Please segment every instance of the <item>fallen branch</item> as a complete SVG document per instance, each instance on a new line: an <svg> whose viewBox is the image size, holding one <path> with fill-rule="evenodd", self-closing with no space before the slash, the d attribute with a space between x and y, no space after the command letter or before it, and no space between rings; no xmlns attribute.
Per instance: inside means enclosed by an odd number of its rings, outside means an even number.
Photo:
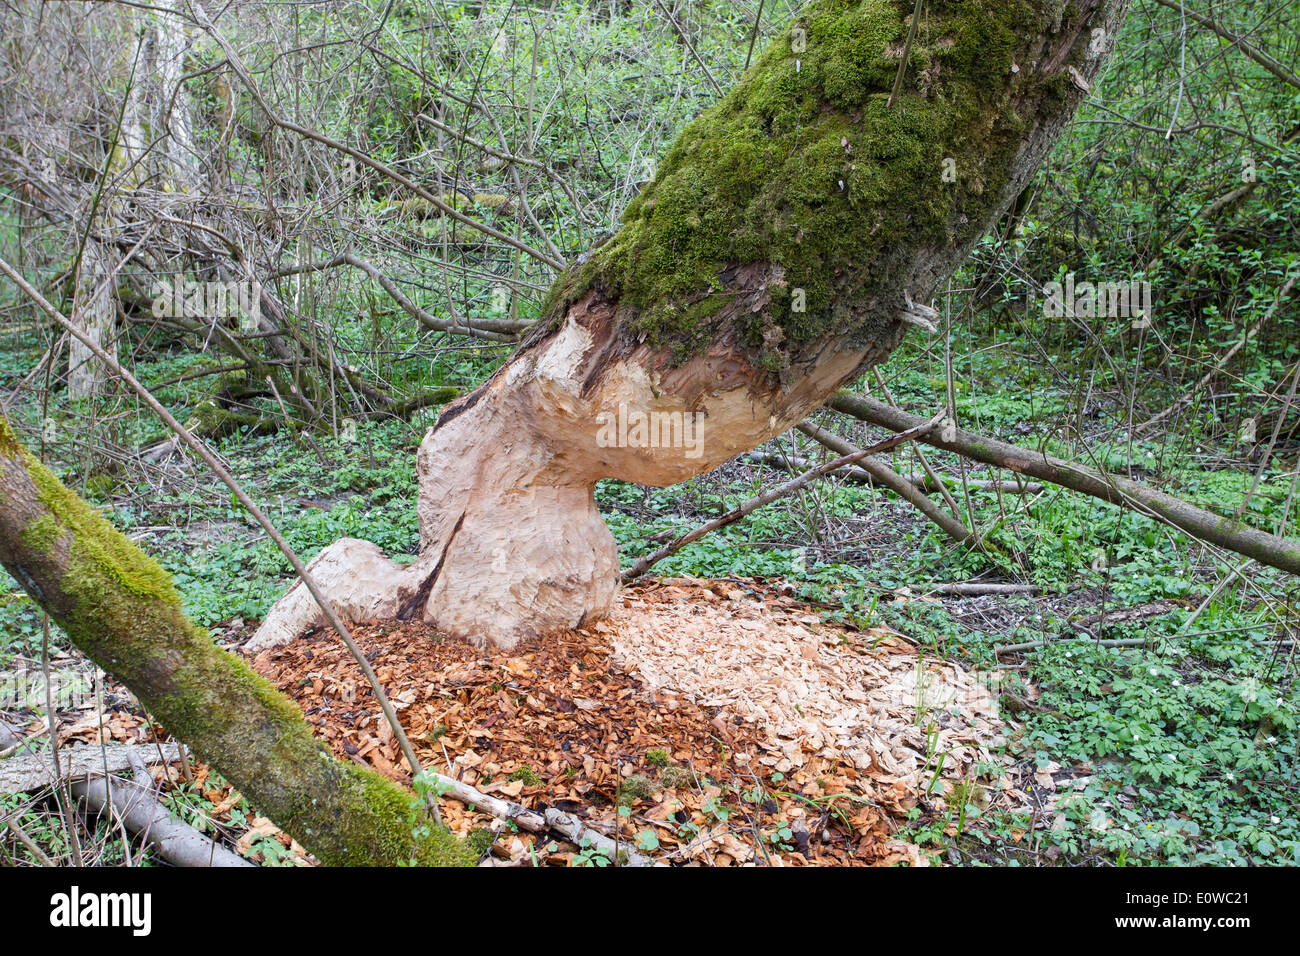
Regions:
<svg viewBox="0 0 1300 956"><path fill-rule="evenodd" d="M922 467L924 473L933 484L934 488L924 490L936 490L940 493L953 516L960 516L961 509L945 482L941 480L919 444L912 447L916 458ZM889 388L885 378L877 366L873 371L873 377L881 389L889 405L897 408L897 403ZM969 494L967 490L967 501L969 513ZM965 479L964 468L961 477ZM965 487L969 488L968 482Z"/></svg>
<svg viewBox="0 0 1300 956"><path fill-rule="evenodd" d="M441 796L449 797L487 812L495 818L514 823L521 828L533 832L553 830L579 846L590 845L606 855L618 865L641 867L662 865L639 853L628 843L618 842L586 825L576 817L554 808L538 811L529 809L520 804L486 794L454 778L428 771L423 774L437 789Z"/></svg>
<svg viewBox="0 0 1300 956"><path fill-rule="evenodd" d="M136 378L120 366L115 358L86 337L85 333L59 312L6 261L0 258L0 269L46 313L86 346L105 367L123 381L164 423L173 433L211 469L262 528L285 557L360 667L413 773L418 774L421 769L418 759L381 684L336 611L323 595L313 577L284 537L204 443L176 420ZM435 803L431 809L437 821L442 823ZM279 400L272 377L267 376L268 383Z"/></svg>
<svg viewBox="0 0 1300 956"><path fill-rule="evenodd" d="M1170 241L1161 244L1159 254L1147 263L1146 271L1150 271L1158 265L1162 256L1168 255L1171 251L1182 247L1186 238L1190 235L1196 221L1212 219L1225 210L1235 210L1264 182L1265 178L1256 178L1255 180L1236 187L1224 194L1206 203L1189 218ZM1279 149L1288 145L1300 136L1300 125L1290 131L1281 141Z"/></svg>
<svg viewBox="0 0 1300 956"><path fill-rule="evenodd" d="M1095 646L1111 648L1145 646L1149 641L1147 637L1098 640L1092 635L1086 633L1058 638L1037 640L1009 645L1001 645L994 648L995 655L1000 655L1005 653L1026 651L1057 643L1072 641L1086 640Z"/></svg>
<svg viewBox="0 0 1300 956"><path fill-rule="evenodd" d="M1094 469L1045 454L1009 444L960 429L950 429L946 440L942 434L926 433L922 440L936 447L1077 491L1110 503L1128 507L1169 524L1200 541L1213 544L1287 572L1300 575L1300 542L1268 534L1232 518L1222 517L1130 479L1102 473ZM827 404L830 408L863 421L894 430L913 429L922 419L871 398L842 391Z"/></svg>
<svg viewBox="0 0 1300 956"><path fill-rule="evenodd" d="M960 544L973 537L971 531L961 522L936 505L910 482L881 461L871 457L861 460L860 467L869 474L875 483L890 489L911 504L952 539ZM805 421L797 427L802 432L838 454L851 456L855 451L854 446L825 429Z"/></svg>
<svg viewBox="0 0 1300 956"><path fill-rule="evenodd" d="M2 720L0 720L0 752L16 744L22 739L21 735Z"/></svg>
<svg viewBox="0 0 1300 956"><path fill-rule="evenodd" d="M1109 624L1120 623L1163 615L1172 611L1187 609L1180 602L1166 599L1153 602L1138 607L1120 608L1109 611L1089 615L1079 620L1078 624L1085 626L1101 623Z"/></svg>
<svg viewBox="0 0 1300 956"><path fill-rule="evenodd" d="M200 868L250 867L255 865L222 846L179 819L159 803L150 787L118 777L95 776L71 782L72 795L96 813L112 812L127 830L136 835L163 860L177 866ZM136 747L126 747L131 767L142 763ZM141 765L136 771L138 777L148 777Z"/></svg>
<svg viewBox="0 0 1300 956"><path fill-rule="evenodd" d="M1100 624L1114 624L1160 616L1175 610L1186 609L1179 602L1171 600L1159 600L1140 607L1115 609L1107 612L1090 615L1071 624L1083 634L1037 640L1008 645L1001 645L994 648L995 655L1032 650L1056 642L1087 639L1096 646L1114 648L1145 646L1151 640L1147 637L1108 639L1098 639L1089 626ZM1186 636L1186 624L1183 632L1182 636Z"/></svg>
<svg viewBox="0 0 1300 956"><path fill-rule="evenodd" d="M407 420L416 412L428 407L447 404L462 395L461 390L454 386L443 386L424 391L407 399L403 399L388 407L371 413L366 417L374 419L393 418Z"/></svg>
<svg viewBox="0 0 1300 956"><path fill-rule="evenodd" d="M60 751L60 766L66 777L85 776L89 774L118 773L132 768L131 747L123 744L104 744L65 748ZM0 794L26 793L55 783L55 774L47 752L11 756L0 763ZM160 751L151 751L151 762L172 762L178 759L177 743L161 744Z"/></svg>
<svg viewBox="0 0 1300 956"><path fill-rule="evenodd" d="M859 450L818 466L787 482L744 502L736 508L687 533L649 555L640 558L621 578L626 583L642 575L654 564L678 551L687 544L699 539L711 532L741 519L759 508L806 486L814 480L843 467L864 461L870 456L927 434L945 418L942 412L927 422L921 421L916 425L865 449Z"/></svg>
<svg viewBox="0 0 1300 956"><path fill-rule="evenodd" d="M152 385L151 389L156 391L162 388L179 384L201 378L216 375L222 375L233 372L245 371L249 367L244 363L237 363L200 369L171 377Z"/></svg>
<svg viewBox="0 0 1300 956"><path fill-rule="evenodd" d="M795 475L817 466L813 459L795 455L784 455L779 453L754 451L743 456L745 460L786 471ZM874 486L878 484L869 472L859 466L848 466L836 470L827 476L844 480L853 483Z"/></svg>
<svg viewBox="0 0 1300 956"><path fill-rule="evenodd" d="M980 490L993 492L998 494L1031 496L1041 494L1044 487L1041 483L1033 482L1005 481L997 479L973 479L967 478L964 484L967 489L974 491ZM941 487L948 487L943 481L936 482L927 476L913 476L909 479L925 492L939 491ZM958 491L962 486L959 478L948 476L957 486Z"/></svg>
<svg viewBox="0 0 1300 956"><path fill-rule="evenodd" d="M745 455L745 460L797 474L815 466L816 462L803 456L754 451ZM1037 482L1016 482L993 479L967 479L965 486L972 490L984 490L1007 495L1023 495L1028 496L1040 494L1044 486ZM875 486L879 484L868 471L858 466L849 466L833 472L831 476L851 483ZM900 476L917 488L928 493L939 491L942 480L938 484L927 475L912 474ZM951 478L954 482L959 479Z"/></svg>
<svg viewBox="0 0 1300 956"><path fill-rule="evenodd" d="M49 728L48 724L42 724L38 730L28 736L19 735L12 738L8 744L0 745L0 759L6 758L21 748L38 739L48 733Z"/></svg>
<svg viewBox="0 0 1300 956"><path fill-rule="evenodd" d="M1026 584L1002 583L986 583L969 582L965 583L955 583L941 584L928 589L928 593L964 597L982 596L1004 594L1037 594L1040 590L1037 586Z"/></svg>
<svg viewBox="0 0 1300 956"><path fill-rule="evenodd" d="M42 866L51 867L56 865L18 824L14 819L7 819L5 824L15 837L37 860Z"/></svg>

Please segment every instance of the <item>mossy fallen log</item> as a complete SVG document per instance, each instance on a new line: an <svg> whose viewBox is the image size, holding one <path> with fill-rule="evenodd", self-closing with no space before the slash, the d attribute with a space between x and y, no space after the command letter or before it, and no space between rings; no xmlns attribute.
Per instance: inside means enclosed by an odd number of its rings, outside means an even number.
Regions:
<svg viewBox="0 0 1300 956"><path fill-rule="evenodd" d="M336 761L313 733L294 704L235 656L215 646L203 630L187 619L169 574L64 485L18 442L6 419L0 415L0 562L96 664L122 681L172 734L189 745L274 821L326 864L373 865L471 865L473 856L449 830L418 824L418 801L412 793L368 769Z"/></svg>

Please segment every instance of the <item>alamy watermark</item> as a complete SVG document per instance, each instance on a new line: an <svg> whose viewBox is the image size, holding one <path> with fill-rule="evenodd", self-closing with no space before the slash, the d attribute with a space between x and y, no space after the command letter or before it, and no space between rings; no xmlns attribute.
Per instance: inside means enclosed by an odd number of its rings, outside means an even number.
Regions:
<svg viewBox="0 0 1300 956"><path fill-rule="evenodd" d="M156 279L151 290L153 295L152 312L156 318L183 318L212 320L225 318L238 319L242 330L255 331L260 321L262 285L255 281L185 281L178 274L170 284Z"/></svg>
<svg viewBox="0 0 1300 956"><path fill-rule="evenodd" d="M1134 328L1144 328L1150 325L1153 307L1151 282L1145 280L1111 281L1094 282L1088 281L1076 281L1075 273L1069 272L1063 282L1054 280L1044 284L1043 312L1046 317L1106 317L1131 319Z"/></svg>
<svg viewBox="0 0 1300 956"><path fill-rule="evenodd" d="M107 892L81 891L79 886L73 884L68 892L53 894L50 899L49 925L56 928L128 928L136 938L149 936L151 932L152 895L147 892Z"/></svg>
<svg viewBox="0 0 1300 956"><path fill-rule="evenodd" d="M663 411L646 411L630 407L625 403L619 403L616 412L604 411L597 414L596 421L599 426L596 438L597 446L603 448L679 448L684 450L684 457L693 459L702 456L705 412Z"/></svg>

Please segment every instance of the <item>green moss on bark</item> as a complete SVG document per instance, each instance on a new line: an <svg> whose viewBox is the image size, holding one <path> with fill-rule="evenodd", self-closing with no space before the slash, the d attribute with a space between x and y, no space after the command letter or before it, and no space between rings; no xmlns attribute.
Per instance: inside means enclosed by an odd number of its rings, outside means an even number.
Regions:
<svg viewBox="0 0 1300 956"><path fill-rule="evenodd" d="M397 865L412 863L438 865L473 864L473 855L446 829L411 829L410 812L414 795L370 770L336 762L315 738L296 705L236 657L216 647L205 632L184 617L180 597L166 572L24 450L0 416L0 477L12 488L14 475L31 483L25 497L44 509L20 533L26 552L0 551L19 565L25 582L78 647L128 686L171 733L193 746L197 754L222 772L264 812L324 862L334 864Z"/></svg>
<svg viewBox="0 0 1300 956"><path fill-rule="evenodd" d="M32 549L40 553L45 553L49 551L60 534L59 523L50 515L43 515L30 525L23 532L23 540Z"/></svg>
<svg viewBox="0 0 1300 956"><path fill-rule="evenodd" d="M20 447L9 423L3 416L0 416L0 454L12 457L17 457Z"/></svg>
<svg viewBox="0 0 1300 956"><path fill-rule="evenodd" d="M185 425L188 430L197 435L207 438L222 438L244 429L251 435L271 434L278 429L279 423L269 418L253 414L234 412L224 407L215 399L208 399L196 405Z"/></svg>
<svg viewBox="0 0 1300 956"><path fill-rule="evenodd" d="M39 501L49 512L48 518L56 519L61 528L51 529L54 534L66 528L74 533L65 585L71 593L94 595L94 588L111 587L113 591L124 590L129 598L154 599L180 607L180 600L167 573L152 559L105 521L99 513L68 489L31 455L23 450L28 473L38 492Z"/></svg>
<svg viewBox="0 0 1300 956"><path fill-rule="evenodd" d="M1029 70L1012 71L1048 17L1025 0L967 0L929 4L912 47L902 95L892 107L886 104L899 66L912 9L911 0L824 0L814 6L769 47L731 92L685 128L661 163L655 178L627 208L621 230L554 286L548 306L552 319L593 287L619 302L627 331L685 358L715 338L718 298L728 296L724 271L733 266L768 263L785 272L768 305L741 327L742 341L764 365L781 367L803 346L830 332L875 342L873 302L886 314L902 300L904 273L919 250L972 241L971 231L1001 199L1023 129L1012 102ZM956 182L944 182L945 159L955 161Z"/></svg>

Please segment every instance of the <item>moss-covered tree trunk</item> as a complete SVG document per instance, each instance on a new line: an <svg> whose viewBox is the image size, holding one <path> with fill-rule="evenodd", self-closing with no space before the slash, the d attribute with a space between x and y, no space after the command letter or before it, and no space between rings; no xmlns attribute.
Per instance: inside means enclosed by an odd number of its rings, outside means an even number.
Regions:
<svg viewBox="0 0 1300 956"><path fill-rule="evenodd" d="M94 662L123 682L173 735L189 744L265 814L327 864L472 864L472 857L446 829L413 826L412 794L370 770L336 761L315 737L295 705L237 658L219 648L183 614L180 599L165 571L68 489L18 443L6 420L0 415L0 562Z"/></svg>
<svg viewBox="0 0 1300 956"><path fill-rule="evenodd" d="M446 411L419 449L421 558L407 569L391 564L371 545L346 538L325 551L313 568L347 615L419 616L451 634L508 647L529 633L571 625L606 612L617 586L617 548L594 507L593 485L606 476L662 486L696 475L785 431L898 345L909 324L926 326L934 293L1025 186L1089 87L1116 35L1126 0L936 0L924 5L909 47L912 0L820 0L786 30L727 95L682 132L612 238L588 253L555 283L538 327L491 381ZM309 597L297 587L274 608L256 639L261 646L282 642L321 620ZM907 60L897 98L891 96L905 55Z"/></svg>

